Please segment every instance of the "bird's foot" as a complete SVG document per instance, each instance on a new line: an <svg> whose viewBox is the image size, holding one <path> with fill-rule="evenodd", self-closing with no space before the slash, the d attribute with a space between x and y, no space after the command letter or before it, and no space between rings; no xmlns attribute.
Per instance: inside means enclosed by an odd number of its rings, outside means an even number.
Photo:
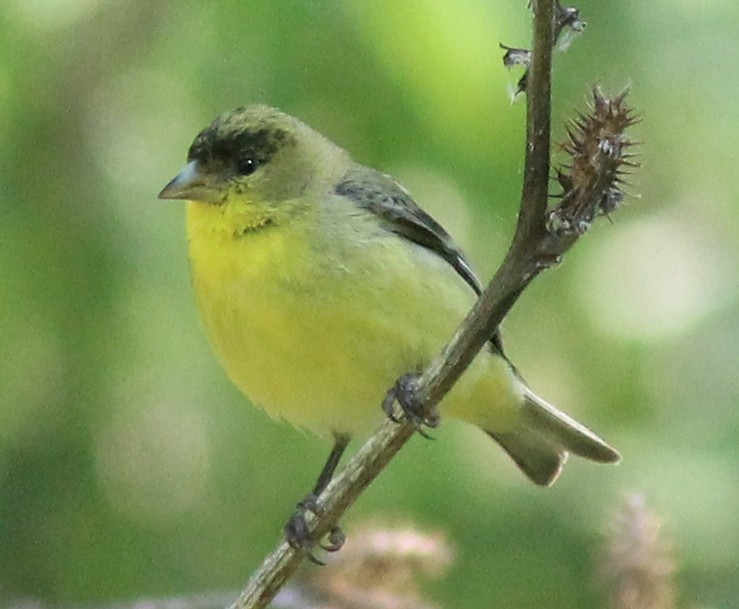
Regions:
<svg viewBox="0 0 739 609"><path fill-rule="evenodd" d="M286 539L289 545L295 549L305 554L306 558L315 564L322 566L326 564L315 556L312 549L316 542L305 517L309 511L316 516L321 516L323 512L315 494L309 494L299 503L284 528ZM320 547L329 552L336 552L343 546L346 538L342 529L338 526L333 526L326 536L326 541L319 543Z"/></svg>
<svg viewBox="0 0 739 609"><path fill-rule="evenodd" d="M423 406L416 396L419 374L413 373L403 375L387 393L383 402L382 408L388 418L395 423L400 423L402 419L395 414L395 401L399 404L405 419L411 423L419 434L428 439L433 439L425 428L433 429L440 424L440 414L436 408L425 414Z"/></svg>

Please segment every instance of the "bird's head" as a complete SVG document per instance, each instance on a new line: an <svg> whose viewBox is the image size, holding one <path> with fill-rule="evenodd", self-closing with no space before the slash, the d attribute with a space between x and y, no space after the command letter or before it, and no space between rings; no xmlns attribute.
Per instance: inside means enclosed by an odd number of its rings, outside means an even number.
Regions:
<svg viewBox="0 0 739 609"><path fill-rule="evenodd" d="M225 204L234 196L259 203L277 204L281 201L298 198L305 194L306 190L331 180L330 169L346 157L345 153L299 120L268 106L255 105L225 113L197 135L189 150L186 167L158 194L161 199L181 199L212 204Z"/></svg>

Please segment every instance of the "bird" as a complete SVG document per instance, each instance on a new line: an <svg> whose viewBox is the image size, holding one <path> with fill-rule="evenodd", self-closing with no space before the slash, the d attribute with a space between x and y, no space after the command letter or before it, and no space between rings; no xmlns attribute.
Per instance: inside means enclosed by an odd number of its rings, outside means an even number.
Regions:
<svg viewBox="0 0 739 609"><path fill-rule="evenodd" d="M193 139L184 168L159 192L160 199L185 200L191 274L198 308L218 359L230 378L253 405L295 426L335 440L330 457L312 493L313 498L325 488L350 438L367 434L381 421L383 396L403 374L421 372L448 341L482 291L468 258L444 228L417 204L406 189L390 176L354 161L347 152L297 118L260 103L221 114ZM621 455L599 436L534 393L505 354L499 328L440 404L443 414L473 424L497 442L532 482L547 487L557 479L570 453L601 463L617 463Z"/></svg>

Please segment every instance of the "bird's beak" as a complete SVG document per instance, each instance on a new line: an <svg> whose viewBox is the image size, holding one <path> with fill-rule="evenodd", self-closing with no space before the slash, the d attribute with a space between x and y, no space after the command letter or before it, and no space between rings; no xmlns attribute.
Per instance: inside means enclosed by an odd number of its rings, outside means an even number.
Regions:
<svg viewBox="0 0 739 609"><path fill-rule="evenodd" d="M196 161L191 161L166 185L158 195L159 199L198 201L212 203L221 203L224 198L224 192L219 186L215 177L203 172Z"/></svg>

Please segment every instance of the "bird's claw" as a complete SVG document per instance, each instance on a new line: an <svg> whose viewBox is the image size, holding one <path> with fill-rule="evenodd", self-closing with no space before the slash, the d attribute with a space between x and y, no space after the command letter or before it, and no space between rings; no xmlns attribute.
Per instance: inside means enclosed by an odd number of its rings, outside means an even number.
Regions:
<svg viewBox="0 0 739 609"><path fill-rule="evenodd" d="M395 414L395 401L399 404L405 419L412 424L418 433L428 439L433 439L425 428L436 428L440 422L440 415L435 408L425 414L423 406L416 397L416 391L419 375L414 373L404 375L397 380L395 384L386 394L382 407L387 417L394 423L400 423L402 419Z"/></svg>
<svg viewBox="0 0 739 609"><path fill-rule="evenodd" d="M325 566L324 562L317 558L312 551L315 541L306 519L306 513L311 512L318 517L322 514L322 508L318 503L317 498L314 494L310 494L300 501L284 528L286 540L291 547L304 554L309 561L320 566ZM329 552L338 551L344 544L346 537L342 529L335 525L328 533L326 542L319 543L320 547Z"/></svg>
<svg viewBox="0 0 739 609"><path fill-rule="evenodd" d="M310 561L320 565L324 564L314 556L311 550L313 545L311 532L306 521L306 516L307 512L317 513L318 507L315 496L309 494L304 500L298 503L296 508L284 527L285 538L289 545L296 550L305 554Z"/></svg>
<svg viewBox="0 0 739 609"><path fill-rule="evenodd" d="M334 526L327 535L327 541L319 545L327 552L336 552L342 548L346 540L346 536L342 529L338 526Z"/></svg>

